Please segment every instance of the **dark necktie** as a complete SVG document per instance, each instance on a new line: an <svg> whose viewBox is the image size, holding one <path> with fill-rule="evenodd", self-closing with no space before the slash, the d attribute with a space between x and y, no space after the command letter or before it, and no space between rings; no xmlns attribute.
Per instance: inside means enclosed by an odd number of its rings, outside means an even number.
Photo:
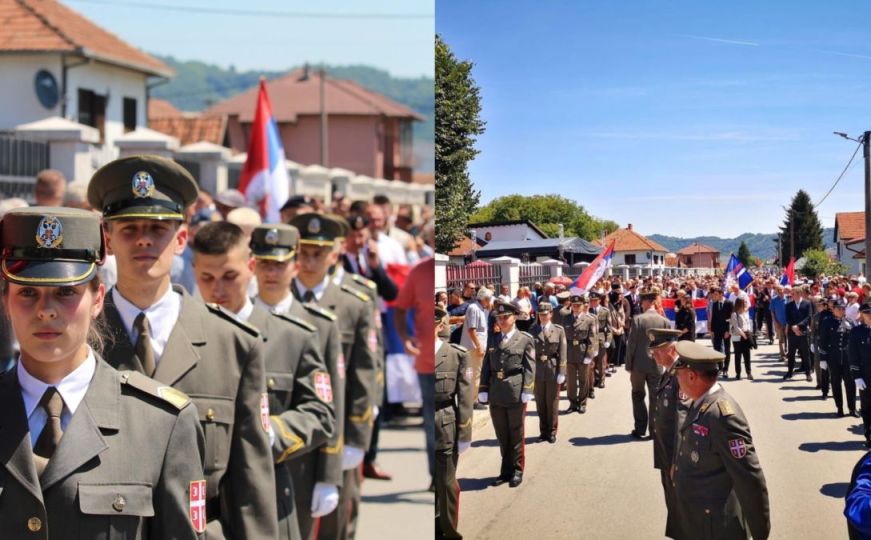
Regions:
<svg viewBox="0 0 871 540"><path fill-rule="evenodd" d="M316 302L316 298L315 295L312 290L307 290L303 295L303 301L307 303L311 303Z"/></svg>
<svg viewBox="0 0 871 540"><path fill-rule="evenodd" d="M145 374L151 378L155 370L155 360L154 353L150 339L151 335L151 329L147 318L144 313L140 313L134 321L134 328L138 333L138 338L135 347L135 352L141 363Z"/></svg>
<svg viewBox="0 0 871 540"><path fill-rule="evenodd" d="M61 416L64 405L63 400L56 387L48 387L38 404L47 412L48 417L44 427L37 440L33 450L34 456L34 462L38 475L42 474L57 447L63 434L61 423Z"/></svg>

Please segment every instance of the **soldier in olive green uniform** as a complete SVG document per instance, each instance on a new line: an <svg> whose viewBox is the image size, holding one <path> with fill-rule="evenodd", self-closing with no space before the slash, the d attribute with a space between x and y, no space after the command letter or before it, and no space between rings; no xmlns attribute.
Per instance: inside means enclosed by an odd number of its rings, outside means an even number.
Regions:
<svg viewBox="0 0 871 540"><path fill-rule="evenodd" d="M435 476L436 498L436 538L463 538L457 530L459 506L459 486L456 479L456 470L459 454L468 449L471 443L474 396L471 383L472 373L466 349L458 345L448 343L439 337L439 332L449 326L446 310L437 306L435 310L435 386L436 472Z"/></svg>
<svg viewBox="0 0 871 540"><path fill-rule="evenodd" d="M340 367L340 376L344 370L345 394L345 415L343 457L343 481L337 510L320 519L319 538L326 540L354 537L355 516L352 512L359 504L360 465L370 442L375 402L378 340L369 296L352 287L336 284L329 272L338 259L336 240L341 237L342 225L330 217L317 214L302 214L294 217L290 223L300 231L300 245L298 257L298 274L291 287L298 300L315 303L336 314L340 330L345 368Z"/></svg>
<svg viewBox="0 0 871 540"><path fill-rule="evenodd" d="M594 315L597 319L598 333L598 351L595 357L594 366L594 381L590 388L591 396L594 397L594 388L605 388L607 352L613 339L613 335L611 327L611 314L609 308L602 306L599 293L593 292L590 295L590 314Z"/></svg>
<svg viewBox="0 0 871 540"><path fill-rule="evenodd" d="M130 539L201 539L206 520L204 510L203 436L194 407L187 396L135 372L119 372L107 365L87 343L84 331L101 308L104 289L94 279L106 253L98 216L88 211L53 207L33 207L9 211L2 221L2 272L5 309L10 313L22 353L17 366L0 375L0 534L4 539L105 538L107 533ZM45 340L56 339L64 354L46 358ZM54 365L50 374L43 368L49 361ZM57 332L55 338L33 334ZM76 302L75 314L65 302Z"/></svg>
<svg viewBox="0 0 871 540"><path fill-rule="evenodd" d="M198 411L205 436L206 511L208 516L207 538L274 538L278 537L272 452L268 435L270 429L262 339L257 331L220 307L206 305L179 287L170 286L170 273L173 257L182 252L187 240L184 210L196 200L198 189L190 173L173 161L157 156L130 156L109 163L94 174L88 187L88 200L93 208L102 210L109 246L117 259L118 283L106 296L105 317L111 336L103 356L112 367L140 371L160 382L189 395Z"/></svg>
<svg viewBox="0 0 871 540"><path fill-rule="evenodd" d="M551 317L553 312L551 304L544 301L539 307L539 321L530 328L530 334L534 337L537 362L535 372L535 393L536 409L539 419L540 439L555 443L558 424L559 387L565 380L567 345L565 333L562 327L551 322Z"/></svg>
<svg viewBox="0 0 871 540"><path fill-rule="evenodd" d="M678 382L670 368L677 358L676 343L681 334L679 330L668 328L664 329L654 328L647 331L650 342L649 346L652 356L659 366L665 370L661 377L652 400L651 412L652 426L651 435L654 442L654 467L660 471L667 509L666 536L673 538L686 538L679 531L680 521L678 517L673 483L671 478L673 457L675 448L675 438L678 427L685 417L688 407L687 396L680 391Z"/></svg>
<svg viewBox="0 0 871 540"><path fill-rule="evenodd" d="M565 413L576 411L585 414L587 399L589 395L591 378L589 373L593 368L593 361L598 351L598 325L596 317L587 312L588 301L585 297L578 295L572 295L570 309L564 309L560 312L562 324L566 335L567 347L566 371L567 377L567 394L569 401L569 407Z"/></svg>
<svg viewBox="0 0 871 540"><path fill-rule="evenodd" d="M494 487L508 481L511 488L521 484L524 465L524 425L527 403L532 400L535 381L535 351L534 338L529 334L515 328L516 305L498 300L494 309L500 331L489 336L483 364L478 399L481 403L490 402L490 413L496 435L499 442L502 459L499 477L493 483Z"/></svg>
<svg viewBox="0 0 871 540"><path fill-rule="evenodd" d="M252 257L252 249L264 256L292 258L296 252L274 246L280 241L286 245L296 245L299 233L290 226L282 226L280 230L255 230L249 244L248 239L237 225L225 221L206 224L199 229L191 245L194 253L193 266L199 292L206 301L218 303L242 321L252 325L259 331L263 340L270 414L272 451L275 464L276 496L280 538L284 540L298 540L300 536L295 509L295 490L286 461L315 450L330 436L334 427L331 385L319 349L315 327L292 315L274 314L255 304L246 296L256 262Z"/></svg>
<svg viewBox="0 0 871 540"><path fill-rule="evenodd" d="M681 340L676 346L679 357L674 366L681 389L693 402L679 429L673 479L681 524L680 530L685 531L689 538L707 537L714 538L743 538L766 539L770 531L769 504L766 482L755 449L746 417L736 402L717 382L717 374L723 358L721 354L695 342Z"/></svg>
<svg viewBox="0 0 871 540"><path fill-rule="evenodd" d="M338 502L338 490L342 484L342 462L341 443L344 431L345 365L336 317L334 313L313 303L303 303L295 298L290 289L292 278L296 271L295 259L285 259L286 254L298 248L298 231L290 225L276 224L260 226L252 232L252 244L259 295L253 303L273 313L288 315L306 321L317 329L318 346L325 363L330 379L335 420L335 427L328 441L316 450L285 463L290 470L295 491L296 513L302 539L308 540L313 537L316 519L334 511ZM281 232L287 229L293 229L296 240L291 243L283 242L292 238ZM279 237L268 249L263 245L268 235Z"/></svg>

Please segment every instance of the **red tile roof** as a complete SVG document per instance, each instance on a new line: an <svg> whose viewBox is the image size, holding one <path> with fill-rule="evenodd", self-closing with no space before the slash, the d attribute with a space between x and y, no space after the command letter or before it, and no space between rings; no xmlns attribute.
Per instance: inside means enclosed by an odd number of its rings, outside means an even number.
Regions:
<svg viewBox="0 0 871 540"><path fill-rule="evenodd" d="M177 138L182 146L196 142L205 141L220 145L223 143L226 129L226 117L204 117L198 115L194 116L186 116L155 118L149 118L149 128Z"/></svg>
<svg viewBox="0 0 871 540"><path fill-rule="evenodd" d="M156 98L149 98L147 116L149 119L158 118L177 118L182 116L182 112L173 105L167 100Z"/></svg>
<svg viewBox="0 0 871 540"><path fill-rule="evenodd" d="M605 237L604 244L606 247L613 239L615 242L615 252L634 251L646 251L669 252L666 248L656 242L645 237L634 231L630 223L625 229L618 229ZM597 245L603 245L599 239L594 242Z"/></svg>
<svg viewBox="0 0 871 540"><path fill-rule="evenodd" d="M479 246L468 237L463 237L462 240L455 245L454 249L449 252L448 255L457 257L462 256L466 256L471 255L471 253L478 250Z"/></svg>
<svg viewBox="0 0 871 540"><path fill-rule="evenodd" d="M836 236L843 240L849 240L865 238L865 212L841 212L836 214L835 231Z"/></svg>
<svg viewBox="0 0 871 540"><path fill-rule="evenodd" d="M174 72L161 61L136 48L67 7L54 0L0 0L0 52L72 52L107 62L122 65L154 75L169 76Z"/></svg>
<svg viewBox="0 0 871 540"><path fill-rule="evenodd" d="M713 253L720 254L719 250L710 246L698 243L693 243L683 248L677 252L677 255L693 255L701 253Z"/></svg>
<svg viewBox="0 0 871 540"><path fill-rule="evenodd" d="M407 118L418 120L424 119L413 110L390 99L367 89L352 81L336 79L328 77L325 82L325 102L328 114L337 115L370 115ZM267 83L267 89L277 122L295 122L299 115L320 115L320 80L316 71L310 71L308 81L299 81L303 74L303 69L297 69ZM238 115L241 122L253 122L258 87L254 86L243 93L213 105L204 111L204 115Z"/></svg>

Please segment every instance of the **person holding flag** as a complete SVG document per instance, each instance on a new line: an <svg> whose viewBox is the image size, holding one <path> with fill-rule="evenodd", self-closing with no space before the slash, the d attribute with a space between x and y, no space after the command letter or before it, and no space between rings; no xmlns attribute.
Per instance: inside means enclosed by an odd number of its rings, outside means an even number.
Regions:
<svg viewBox="0 0 871 540"><path fill-rule="evenodd" d="M256 205L265 223L281 223L280 210L289 197L289 180L283 146L267 92L265 79L261 77L254 119L251 131L246 160L241 172L239 190L246 198L248 202Z"/></svg>

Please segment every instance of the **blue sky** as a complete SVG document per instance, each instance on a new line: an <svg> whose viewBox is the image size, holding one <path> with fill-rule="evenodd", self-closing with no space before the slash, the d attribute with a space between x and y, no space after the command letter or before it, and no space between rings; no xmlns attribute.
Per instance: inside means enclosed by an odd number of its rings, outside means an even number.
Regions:
<svg viewBox="0 0 871 540"><path fill-rule="evenodd" d="M631 224L643 234L734 236L744 232L775 232L784 217L782 207L802 187L817 201L827 192L857 146L831 134L835 130L857 135L871 126L871 2L710 2L527 2L503 0L470 2L438 1L435 27L459 58L475 61L474 76L481 88L487 131L479 140L480 155L471 165L471 175L485 202L506 194L560 193L583 204L593 215ZM835 212L864 210L861 150L850 170L817 210L825 227L833 225Z"/></svg>
<svg viewBox="0 0 871 540"><path fill-rule="evenodd" d="M226 67L232 64L239 70L257 69L276 70L303 64L323 62L334 65L365 64L385 69L395 76L413 77L434 75L433 60L434 5L432 0L329 0L318 2L292 2L277 0L258 0L247 2L221 0L62 0L65 4L133 44L150 52L169 54L184 60L200 60ZM377 15L382 14L415 16L400 18L323 18L233 15L136 7L130 4L169 5L195 8L350 15L355 14Z"/></svg>

